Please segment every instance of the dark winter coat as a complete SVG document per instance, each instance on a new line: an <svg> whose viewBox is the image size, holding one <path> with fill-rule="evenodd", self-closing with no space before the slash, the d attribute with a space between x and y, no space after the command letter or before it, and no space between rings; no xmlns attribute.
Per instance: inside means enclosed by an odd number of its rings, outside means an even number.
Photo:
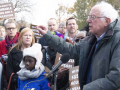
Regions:
<svg viewBox="0 0 120 90"><path fill-rule="evenodd" d="M15 46L10 52L8 55L7 65L6 69L7 67L7 74L9 79L12 73L15 73L13 76L11 80L11 86L10 90L15 90L13 89L16 84L17 86L18 74L17 76L16 71L17 73L20 69L19 65L23 57L23 52L19 50L15 49L17 48Z"/></svg>
<svg viewBox="0 0 120 90"><path fill-rule="evenodd" d="M106 31L105 35L101 41L100 41L98 46L94 54L93 53L92 71L92 79L90 83L85 85L84 84L84 75L83 75L86 71L84 68L86 64L88 65L89 63L86 63L85 63L87 59L92 46L95 41L95 36L93 35L87 37L79 41L79 43L75 44L66 43L65 41L60 38L59 38L56 36L51 34L49 30L44 36L43 36L49 46L53 48L55 50L62 54L67 53L71 54L70 55L70 58L72 58L76 60L79 58L79 81L81 89L86 90L116 90L120 89L120 18L118 18L118 23L117 20L113 23L109 25L108 29Z"/></svg>
<svg viewBox="0 0 120 90"><path fill-rule="evenodd" d="M39 43L43 46L41 47L45 46L48 46L46 42L42 36L41 39L40 37L38 43Z"/></svg>

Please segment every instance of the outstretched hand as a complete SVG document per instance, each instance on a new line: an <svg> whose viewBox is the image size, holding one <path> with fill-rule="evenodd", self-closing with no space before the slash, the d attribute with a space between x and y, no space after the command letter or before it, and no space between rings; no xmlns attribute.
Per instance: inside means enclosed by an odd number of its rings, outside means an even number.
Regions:
<svg viewBox="0 0 120 90"><path fill-rule="evenodd" d="M46 34L48 30L47 27L43 26L44 25L40 25L35 28L40 32L38 33L43 35Z"/></svg>

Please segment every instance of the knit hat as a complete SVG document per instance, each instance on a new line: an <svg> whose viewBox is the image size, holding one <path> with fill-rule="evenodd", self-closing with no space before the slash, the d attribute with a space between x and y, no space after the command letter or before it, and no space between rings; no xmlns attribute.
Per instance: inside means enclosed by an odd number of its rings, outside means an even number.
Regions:
<svg viewBox="0 0 120 90"><path fill-rule="evenodd" d="M43 56L42 52L41 51L41 45L37 43L33 44L33 46L25 49L24 48L23 54L23 58L26 56L30 56L35 58L36 59L36 63L35 68L37 71L40 67ZM20 68L25 68L25 62L24 64L23 59L20 64Z"/></svg>

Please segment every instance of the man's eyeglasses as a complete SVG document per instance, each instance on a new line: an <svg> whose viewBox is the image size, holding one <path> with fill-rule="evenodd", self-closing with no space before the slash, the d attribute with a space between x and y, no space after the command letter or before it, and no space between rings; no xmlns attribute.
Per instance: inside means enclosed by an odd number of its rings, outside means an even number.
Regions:
<svg viewBox="0 0 120 90"><path fill-rule="evenodd" d="M97 18L107 18L105 17L98 17L94 15L88 15L88 19L93 20Z"/></svg>
<svg viewBox="0 0 120 90"><path fill-rule="evenodd" d="M6 30L15 30L17 28L13 27L11 28L6 28Z"/></svg>

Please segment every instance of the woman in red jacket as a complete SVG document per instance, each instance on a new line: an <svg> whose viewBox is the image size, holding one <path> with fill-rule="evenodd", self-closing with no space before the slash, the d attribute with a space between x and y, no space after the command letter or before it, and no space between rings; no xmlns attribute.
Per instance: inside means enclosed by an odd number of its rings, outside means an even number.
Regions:
<svg viewBox="0 0 120 90"><path fill-rule="evenodd" d="M5 25L6 33L6 35L5 40L0 41L0 57L2 58L2 62L4 67L4 74L6 78L7 79L3 78L6 80L7 80L8 83L8 78L6 72L6 63L5 65L7 58L7 57L6 53L7 55L11 47L17 43L18 41L19 33L17 33L18 29L17 24L14 20L11 19L7 21ZM6 88L6 85L2 86Z"/></svg>
<svg viewBox="0 0 120 90"><path fill-rule="evenodd" d="M6 36L4 41L3 39L0 43L0 57L5 54L8 54L9 49L15 44L19 41L18 40L19 33L17 32L18 30L17 24L14 20L10 19L10 21L9 19L7 23L6 21L5 27L6 31Z"/></svg>

